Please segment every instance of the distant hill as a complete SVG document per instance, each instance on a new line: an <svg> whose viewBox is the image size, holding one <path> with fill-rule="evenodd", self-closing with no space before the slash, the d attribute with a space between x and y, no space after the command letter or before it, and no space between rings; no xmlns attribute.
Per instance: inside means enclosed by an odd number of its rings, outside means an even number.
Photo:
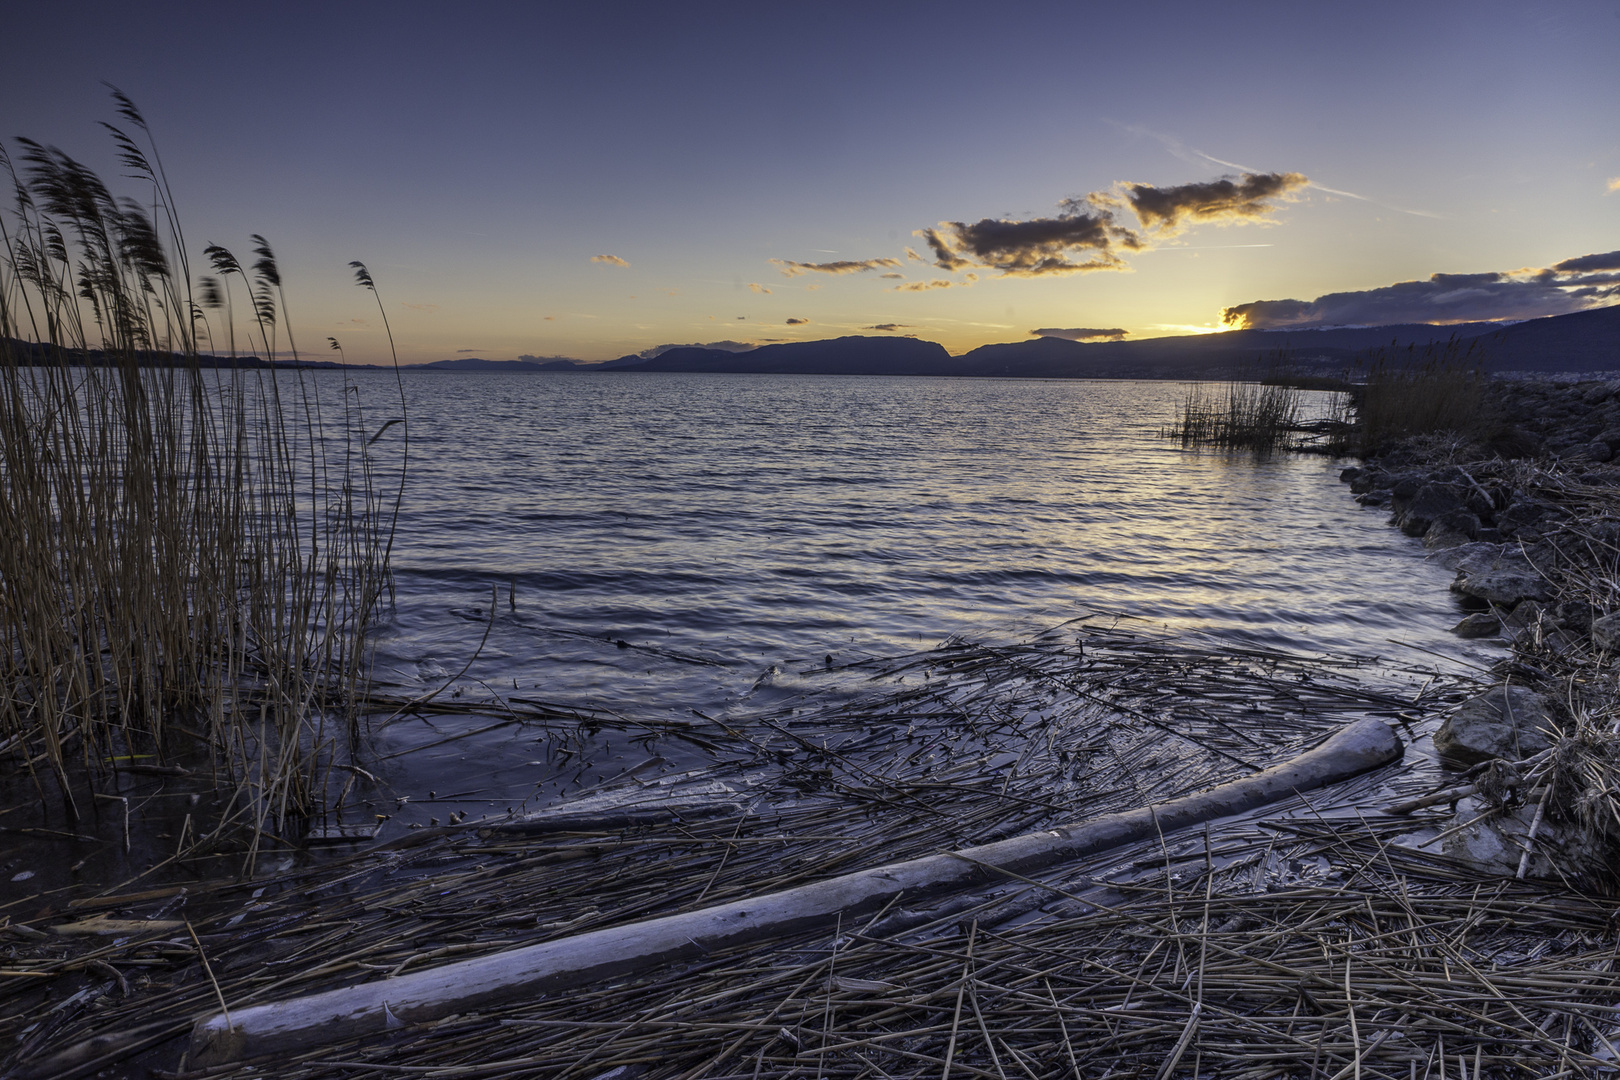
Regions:
<svg viewBox="0 0 1620 1080"><path fill-rule="evenodd" d="M828 340L767 345L743 353L695 347L674 348L655 357L632 364L629 356L613 362L608 370L796 374L919 375L948 373L955 362L941 344L914 339L849 336Z"/></svg>
<svg viewBox="0 0 1620 1080"><path fill-rule="evenodd" d="M541 362L525 360L492 360L470 357L401 366L403 370L510 372L555 370L575 370L586 365L571 360L563 359Z"/></svg>
<svg viewBox="0 0 1620 1080"><path fill-rule="evenodd" d="M671 349L650 360L628 355L594 370L689 372L900 375L1047 378L1221 378L1255 374L1285 358L1294 369L1337 373L1369 359L1378 349L1421 350L1451 340L1478 344L1473 359L1490 370L1535 371L1587 371L1620 369L1620 306L1506 325L1483 322L1443 326L1419 324L1278 331L1250 330L1127 341L1077 342L1052 336L984 346L951 358L939 344L914 339L853 336L821 341L771 345L740 353L694 347Z"/></svg>

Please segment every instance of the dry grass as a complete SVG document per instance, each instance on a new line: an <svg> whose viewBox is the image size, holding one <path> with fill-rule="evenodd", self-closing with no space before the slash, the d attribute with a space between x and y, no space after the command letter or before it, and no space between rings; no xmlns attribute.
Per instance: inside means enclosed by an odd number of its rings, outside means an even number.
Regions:
<svg viewBox="0 0 1620 1080"><path fill-rule="evenodd" d="M1351 394L1355 415L1355 448L1362 453L1371 453L1400 439L1415 436L1445 435L1478 442L1490 437L1493 418L1486 406L1486 380L1476 342L1465 345L1454 339L1443 345L1428 345L1421 353L1411 347L1403 354L1393 349L1381 350L1370 358L1366 378Z"/></svg>
<svg viewBox="0 0 1620 1080"><path fill-rule="evenodd" d="M124 165L146 184L139 200L117 198L92 172L62 152L23 139L20 170L5 158L17 198L10 220L0 217L0 488L0 742L16 768L30 771L42 798L59 795L74 818L98 779L138 761L212 769L236 789L212 836L246 835L250 857L264 835L296 832L320 810L330 768L345 754L368 666L368 631L388 584L388 551L404 465L400 449L371 445L383 428L364 412L353 385L332 403L306 372L265 370L263 361L297 360L274 253L257 235L251 267L214 244L206 251L215 273L195 295L178 218L145 122L130 100L114 92L123 123L145 143L108 124ZM219 367L199 349L199 339L229 343L230 359ZM238 335L257 358L235 365Z"/></svg>
<svg viewBox="0 0 1620 1080"><path fill-rule="evenodd" d="M1370 776L1269 811L1101 854L1037 880L1009 878L1001 888L771 944L715 952L692 966L481 1010L384 1037L312 1049L273 1063L277 1075L300 1078L393 1075L692 1078L1201 1076L1393 1077L1458 1075L1461 1058L1470 1077L1591 1075L1607 1062L1617 1001L1612 901L1541 882L1492 881L1395 838L1446 818L1392 818L1362 810L1398 777ZM1435 680L1415 694L1367 688L1351 667L1258 650L1201 648L1097 621L1006 647L961 643L867 667L878 690L825 707L728 718L669 734L710 744L716 764L697 778L730 782L743 805L720 817L518 835L454 830L273 879L85 901L56 920L96 913L174 919L185 903L201 948L154 931L119 942L21 943L14 1031L28 1027L10 1064L18 1076L66 1066L49 1051L81 1045L116 1059L150 1044L157 1075L251 1075L242 1067L186 1074L177 1059L194 1015L270 1000L769 891L852 869L1136 805L1247 771L1368 712L1419 724L1467 690ZM121 991L119 971L152 980ZM200 950L218 973L219 991L204 976ZM552 726L548 741L569 741L569 725ZM51 1011L37 983L58 984Z"/></svg>

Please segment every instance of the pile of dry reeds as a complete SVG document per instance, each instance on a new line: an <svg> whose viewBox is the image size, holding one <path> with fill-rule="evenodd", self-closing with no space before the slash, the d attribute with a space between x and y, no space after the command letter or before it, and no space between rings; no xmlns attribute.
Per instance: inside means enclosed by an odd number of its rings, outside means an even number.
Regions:
<svg viewBox="0 0 1620 1080"><path fill-rule="evenodd" d="M276 259L257 235L251 267L216 245L206 251L217 278L204 278L197 303L180 224L147 125L131 101L114 92L126 131L108 124L123 163L145 185L139 200L117 198L93 172L61 151L23 139L19 168L0 150L16 196L11 218L0 220L0 587L0 747L77 818L96 779L138 761L216 769L236 790L215 830L233 829L255 849L262 833L287 831L319 811L328 772L345 752L367 665L369 628L388 583L388 557L404 452L389 448L386 483L375 441L383 427L362 412L357 389L345 384L339 401L322 400L320 383L299 369ZM230 342L228 358L203 354L200 339ZM237 357L238 330L255 356ZM244 291L244 326L232 299ZM272 367L284 355L295 370Z"/></svg>
<svg viewBox="0 0 1620 1080"><path fill-rule="evenodd" d="M962 642L857 668L871 679L867 693L658 728L598 714L571 723L537 705L532 720L547 745L579 746L577 727L620 724L656 748L661 738L707 749L712 764L683 774L635 769L587 796L595 819L415 831L343 859L241 882L135 883L29 914L5 973L14 999L0 1036L16 1038L15 1070L64 1068L63 1047L115 1060L151 1047L146 1063L173 1071L196 1015L279 998L729 900L1169 798L1267 766L1368 713L1412 726L1467 692L1460 683L1378 684L1362 662L1184 642L1096 619L1009 645ZM889 912L875 923L714 956L694 967L456 1018L380 1041L316 1049L276 1063L279 1075L320 1077L433 1068L451 1076L598 1075L624 1065L650 1077L939 1074L1006 1075L1072 1075L1067 1045L1089 1075L1103 1075L1114 1058L1156 1069L1184 1042L1181 1072L1251 1046L1304 1070L1315 1053L1329 1076L1348 1061L1343 953L1356 955L1351 986L1368 1070L1417 1044L1391 1042L1390 986L1405 977L1407 942L1424 984L1407 999L1431 1011L1451 1055L1489 1044L1454 1037L1472 1014L1501 1011L1472 992L1443 1003L1445 964L1480 963L1476 938L1509 933L1494 917L1540 905L1577 927L1606 932L1582 900L1532 891L1470 900L1476 883L1444 862L1387 847L1413 821L1356 817L1392 780L1376 775L1294 804L1287 820L1263 826L1249 819L1116 850L1041 881ZM122 941L77 936L86 919L130 920ZM1572 938L1556 946L1558 963L1584 964L1599 947ZM682 812L654 821L635 812L660 804ZM1400 924L1404 903L1420 910L1416 929ZM1187 1034L1202 966L1203 1004ZM520 701L505 722L531 719ZM1377 931L1362 928L1370 901Z"/></svg>

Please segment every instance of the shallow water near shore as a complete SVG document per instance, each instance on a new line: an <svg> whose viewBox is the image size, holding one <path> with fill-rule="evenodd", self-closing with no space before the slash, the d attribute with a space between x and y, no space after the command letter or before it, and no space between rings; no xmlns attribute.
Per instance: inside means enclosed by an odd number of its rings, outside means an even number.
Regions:
<svg viewBox="0 0 1620 1080"><path fill-rule="evenodd" d="M1185 450L1159 437L1187 390L1181 383L681 375L485 375L409 373L413 466L395 554L400 603L382 638L379 675L423 686L457 671L476 648L495 589L496 624L470 675L563 700L627 709L720 709L798 668L929 646L951 635L1012 634L1101 609L1269 648L1347 653L1400 652L1390 639L1461 656L1467 650L1446 632L1458 613L1445 591L1452 573L1424 560L1421 547L1354 503L1335 478L1342 463L1315 456L1227 454Z"/></svg>
<svg viewBox="0 0 1620 1080"><path fill-rule="evenodd" d="M444 687L443 703L537 700L658 725L853 699L867 690L862 660L928 649L949 639L1011 643L1073 618L1110 612L1148 631L1309 655L1379 655L1402 667L1490 663L1500 650L1448 634L1461 611L1446 590L1452 576L1374 510L1362 510L1336 478L1342 463L1315 456L1191 452L1160 437L1188 388L1178 383L683 375L406 373L412 463L394 551L398 596L379 627L376 675L390 693L411 698ZM384 837L458 813L474 817L559 803L640 765L649 777L703 764L707 756L685 741L631 736L624 730L555 732L509 723L490 705L376 726L361 761L379 779L357 783L342 816L356 822L388 814ZM163 856L196 806L182 788L136 777L129 790L142 814L131 856L74 841L74 873L54 858L16 890L120 879ZM350 373L380 424L394 374ZM15 850L6 875L40 860ZM1398 677L1369 665L1366 680Z"/></svg>

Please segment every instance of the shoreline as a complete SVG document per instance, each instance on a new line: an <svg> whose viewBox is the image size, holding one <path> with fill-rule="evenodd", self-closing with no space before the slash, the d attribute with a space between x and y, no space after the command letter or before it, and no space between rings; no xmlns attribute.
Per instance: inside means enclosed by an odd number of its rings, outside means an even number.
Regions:
<svg viewBox="0 0 1620 1080"><path fill-rule="evenodd" d="M1457 823L1442 803L1386 814L1392 794L1421 802L1433 785L1397 765L1280 808L1163 836L1043 876L904 912L904 931L842 926L762 947L720 950L670 972L489 1007L271 1063L279 1075L333 1078L380 1070L501 1063L500 1075L557 1075L589 1062L581 1077L836 1075L942 1064L989 1078L1013 1061L1101 1076L1111 1063L1234 1074L1251 1058L1277 1062L1273 1074L1357 1066L1400 1074L1441 1054L1502 1076L1523 1059L1593 1070L1605 1062L1602 1030L1523 1023L1514 1013L1601 1019L1620 993L1585 976L1613 954L1613 904L1552 879L1501 880L1489 896L1464 862L1399 843ZM771 882L809 881L970 836L979 839L1037 828L1059 807L1093 814L1243 773L1369 712L1421 732L1480 688L1443 679L1407 700L1368 694L1354 667L1264 650L1204 649L1107 621L1058 629L1014 648L961 643L870 666L876 695L862 706L701 727L702 738L758 745L748 763L665 786L609 788L666 806L699 789L731 810L648 819L642 803L606 799L592 820L554 820L524 834L475 836L471 821L297 871L56 905L1 927L11 992L31 995L5 1075L105 1075L214 1076L184 1063L184 1034L200 1015L416 971L760 892ZM1491 497L1473 532L1431 486L1461 486L1455 449L1420 443L1369 459L1392 482L1367 484L1414 531L1425 511L1441 558L1485 555L1440 543L1446 530L1474 544L1555 542L1576 513L1524 522ZM1576 619L1553 604L1503 663L1508 680L1571 678L1589 664ZM1566 451L1562 462L1497 476L1460 464L1479 488L1584 507L1609 471ZM1468 587L1559 589L1562 577L1530 578L1496 552ZM1562 396L1545 426L1575 430ZM896 766L890 745L901 741L923 768ZM55 998L29 983L62 980Z"/></svg>

